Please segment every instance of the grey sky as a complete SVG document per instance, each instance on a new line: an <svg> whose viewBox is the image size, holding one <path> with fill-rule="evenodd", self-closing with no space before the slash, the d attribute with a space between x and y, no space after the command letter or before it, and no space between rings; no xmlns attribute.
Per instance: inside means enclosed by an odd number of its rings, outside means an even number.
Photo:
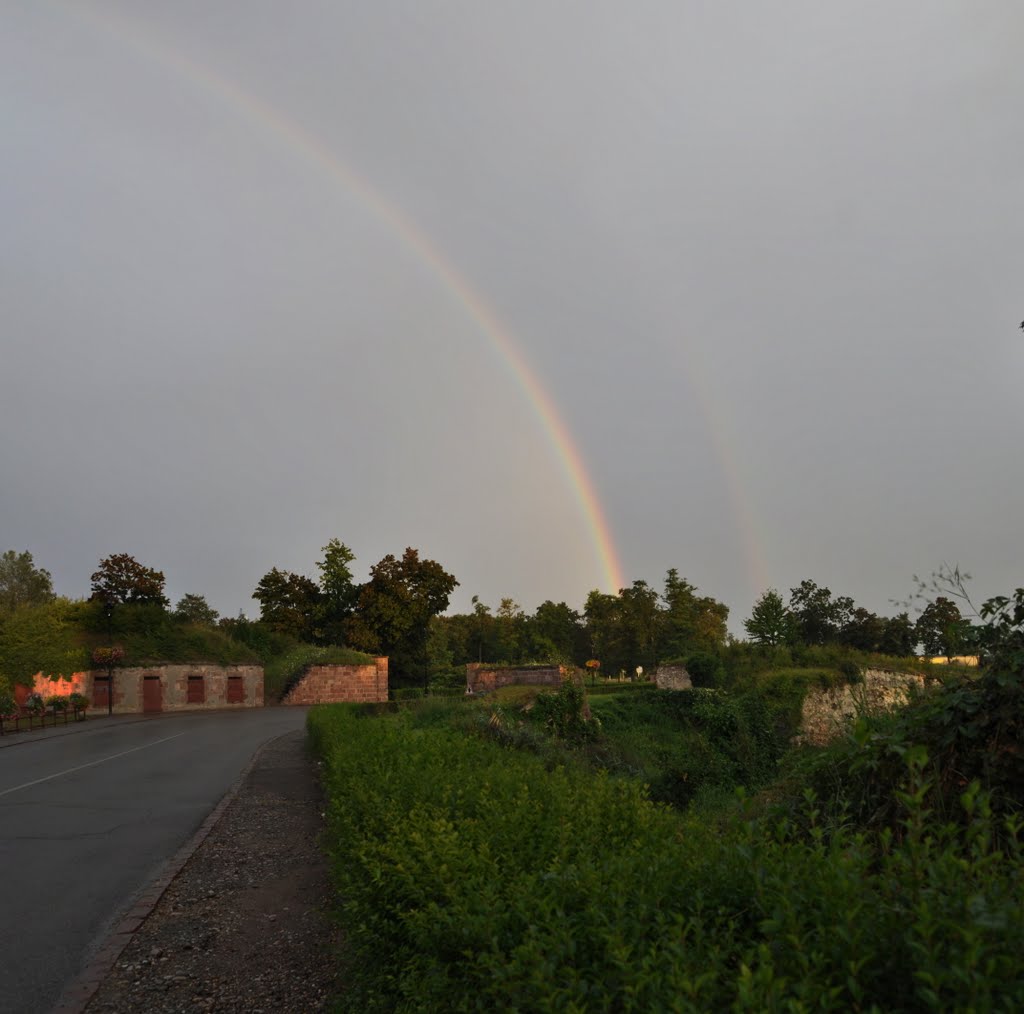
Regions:
<svg viewBox="0 0 1024 1014"><path fill-rule="evenodd" d="M604 576L578 498L522 385L458 296L376 207L292 141L310 139L418 229L490 309L556 403L605 511L626 578L660 583L669 566L730 605L735 633L759 592L812 578L880 612L944 559L969 569L982 596L1022 584L1020 542L1024 285L1024 8L1014 2L484 3L182 2L7 3L0 35L0 549L30 550L64 594L83 596L100 557L123 551L167 573L169 594L204 593L221 612L255 611L250 591L271 565L313 574L320 547L336 536L354 549L359 579L379 557L412 544L459 578L454 608L511 595L529 610L548 597L578 606Z"/></svg>

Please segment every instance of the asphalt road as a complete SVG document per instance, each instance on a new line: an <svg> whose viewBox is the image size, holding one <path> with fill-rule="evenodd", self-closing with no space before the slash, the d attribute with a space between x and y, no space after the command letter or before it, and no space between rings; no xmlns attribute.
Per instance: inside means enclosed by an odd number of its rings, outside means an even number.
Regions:
<svg viewBox="0 0 1024 1014"><path fill-rule="evenodd" d="M22 1014L50 1011L67 984L76 978L110 927L200 825L264 741L303 726L306 708L272 708L93 720L65 731L22 733L0 743L0 1011Z"/></svg>

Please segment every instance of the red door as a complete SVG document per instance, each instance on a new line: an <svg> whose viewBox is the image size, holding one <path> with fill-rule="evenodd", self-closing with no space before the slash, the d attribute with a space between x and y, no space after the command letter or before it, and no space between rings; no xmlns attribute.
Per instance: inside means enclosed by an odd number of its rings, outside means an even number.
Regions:
<svg viewBox="0 0 1024 1014"><path fill-rule="evenodd" d="M143 683L143 712L158 712L162 711L162 688L159 676L145 676Z"/></svg>
<svg viewBox="0 0 1024 1014"><path fill-rule="evenodd" d="M107 710L108 708L110 684L107 676L102 677L95 677L93 685L93 707L98 709Z"/></svg>

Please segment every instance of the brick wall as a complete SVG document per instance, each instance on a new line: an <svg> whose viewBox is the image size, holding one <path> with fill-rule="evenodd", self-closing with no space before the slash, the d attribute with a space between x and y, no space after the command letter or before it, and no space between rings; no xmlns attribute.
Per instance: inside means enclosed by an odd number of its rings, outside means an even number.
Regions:
<svg viewBox="0 0 1024 1014"><path fill-rule="evenodd" d="M568 672L563 666L552 666L540 668L532 667L496 666L478 663L471 663L466 666L467 680L467 692L472 693L486 692L508 685L560 685Z"/></svg>
<svg viewBox="0 0 1024 1014"><path fill-rule="evenodd" d="M361 665L313 665L283 699L282 705L303 705L346 702L355 703L374 703L388 700L388 657L379 657L374 660L374 664Z"/></svg>

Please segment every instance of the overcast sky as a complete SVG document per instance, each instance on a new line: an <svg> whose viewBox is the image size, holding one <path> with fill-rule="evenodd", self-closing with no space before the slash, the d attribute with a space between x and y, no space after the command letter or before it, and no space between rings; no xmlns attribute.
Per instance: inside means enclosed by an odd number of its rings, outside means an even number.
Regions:
<svg viewBox="0 0 1024 1014"><path fill-rule="evenodd" d="M224 614L258 611L250 592L271 565L313 575L322 545L335 536L354 549L359 581L380 557L414 546L458 577L453 609L511 596L529 611L548 597L580 608L588 591L609 581L583 500L534 397L550 396L604 513L624 577L660 584L669 566L730 606L735 634L759 593L810 578L881 613L944 560L970 570L982 597L1022 585L1024 298L1024 6L1015 1L531 2L58 2L9 0L0 40L0 549L30 550L63 595L84 596L99 558L122 551L165 573L170 597L199 592Z"/></svg>

